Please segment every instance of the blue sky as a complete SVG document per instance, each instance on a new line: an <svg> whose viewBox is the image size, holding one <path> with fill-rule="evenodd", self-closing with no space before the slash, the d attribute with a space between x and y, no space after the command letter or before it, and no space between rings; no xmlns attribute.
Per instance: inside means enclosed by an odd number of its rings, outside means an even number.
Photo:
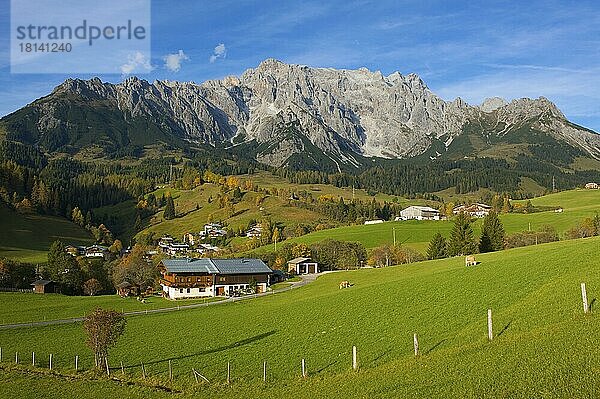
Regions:
<svg viewBox="0 0 600 399"><path fill-rule="evenodd" d="M507 99L544 96L555 102L570 120L600 132L600 6L595 1L459 2L437 1L289 1L249 0L227 1L156 1L152 2L152 58L149 63L151 71L137 75L148 80L163 79L200 82L229 75L237 75L271 57L287 62L320 67L351 68L366 67L387 74L397 70L404 74L418 73L433 91L448 101L460 96L471 104L480 103L485 97L500 96ZM48 93L67 77L89 78L94 75L23 75L10 73L9 44L9 0L0 0L0 115L4 115ZM125 74L99 75L102 80L120 82Z"/></svg>

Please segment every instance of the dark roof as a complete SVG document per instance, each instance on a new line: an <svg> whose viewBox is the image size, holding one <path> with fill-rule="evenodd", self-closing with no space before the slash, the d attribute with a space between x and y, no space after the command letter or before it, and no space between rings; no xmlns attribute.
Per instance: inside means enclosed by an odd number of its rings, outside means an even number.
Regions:
<svg viewBox="0 0 600 399"><path fill-rule="evenodd" d="M51 283L55 283L55 282L51 280L47 280L42 279L34 281L31 285L33 286L42 285L44 286Z"/></svg>
<svg viewBox="0 0 600 399"><path fill-rule="evenodd" d="M200 258L198 259L166 259L162 262L167 272L178 273L196 273L219 274L268 274L273 273L271 269L259 259L250 259L246 258L240 259L222 259Z"/></svg>
<svg viewBox="0 0 600 399"><path fill-rule="evenodd" d="M294 259L293 259L289 261L288 260L288 264L298 264L306 262L310 262L311 260L311 258L303 257L299 257Z"/></svg>

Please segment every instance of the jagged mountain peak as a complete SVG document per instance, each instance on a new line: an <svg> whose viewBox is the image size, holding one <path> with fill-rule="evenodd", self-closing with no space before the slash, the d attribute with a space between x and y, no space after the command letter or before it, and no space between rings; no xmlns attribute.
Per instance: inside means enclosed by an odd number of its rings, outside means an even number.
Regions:
<svg viewBox="0 0 600 399"><path fill-rule="evenodd" d="M271 58L237 76L197 83L164 80L151 83L133 76L117 84L105 83L96 78L88 80L68 79L42 100L29 105L37 112L36 135L50 137L60 126L58 145L71 144L85 132L91 134L84 120L79 127L60 110L65 103L55 102L56 95L67 93L67 101L80 97L80 114L94 113L98 100L114 114L106 130L123 123L114 134L120 137L126 132L143 126L157 132L163 141L175 136L177 140L215 145L232 143L255 142L259 145L256 159L277 166L285 165L292 157L301 158L317 167L324 160L340 170L344 164L357 165L357 156L395 158L405 158L417 156L442 143L435 153L449 147L468 125L470 130L487 137L486 125L490 127L497 137L503 137L526 122L547 134L581 148L594 156L600 157L600 136L572 126L554 104L546 98L513 100L509 103L498 97L487 98L481 105L472 107L459 97L452 101L445 101L432 92L417 74L394 72L386 76L366 68L352 69L317 68L286 63ZM147 140L138 139L128 142L145 144ZM98 131L98 137L104 137L106 131ZM69 130L78 131L70 139ZM95 142L93 136L85 142ZM119 113L123 121L116 121Z"/></svg>

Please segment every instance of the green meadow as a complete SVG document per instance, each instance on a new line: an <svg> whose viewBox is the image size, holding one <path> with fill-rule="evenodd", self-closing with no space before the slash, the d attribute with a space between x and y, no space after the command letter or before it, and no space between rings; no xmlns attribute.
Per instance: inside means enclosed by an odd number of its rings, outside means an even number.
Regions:
<svg viewBox="0 0 600 399"><path fill-rule="evenodd" d="M477 255L478 266L466 268L461 257L379 269L366 269L326 274L304 287L270 296L202 308L130 317L125 334L111 353L112 376L129 380L129 384L102 379L89 382L72 380L74 355L80 355L82 368L89 369L94 359L84 345L84 334L80 324L0 330L0 342L4 355L0 377L0 396L37 397L41 391L48 397L173 397L158 385L181 392L178 397L262 397L341 398L352 397L389 398L507 397L516 398L587 398L600 396L600 351L598 331L597 299L600 294L600 261L597 256L600 238L560 242ZM19 351L23 363L29 363L34 350L41 362L36 370L47 369L48 355L53 352L58 375L33 374L29 365L14 366L14 353ZM583 315L580 282L586 282L592 313ZM487 341L487 309L493 309L493 342ZM359 371L351 370L351 351L354 344L358 350ZM418 333L420 356L413 355L413 333ZM232 367L232 385L225 384L227 362ZM210 381L195 383L192 367ZM307 379L300 377L300 363L306 359ZM167 381L169 360L174 369L174 382ZM352 287L340 290L338 286L341 280L350 280ZM263 361L267 361L267 383L262 381ZM141 363L146 368L146 380L141 377ZM125 376L121 378L120 363L124 362ZM85 372L79 372L79 378L92 378Z"/></svg>
<svg viewBox="0 0 600 399"><path fill-rule="evenodd" d="M5 257L23 262L38 263L43 263L47 261L47 251L52 242L58 239L74 245L89 245L94 242L89 232L75 224L63 218L43 215L22 215L0 204L0 223L2 227L0 231L0 257Z"/></svg>

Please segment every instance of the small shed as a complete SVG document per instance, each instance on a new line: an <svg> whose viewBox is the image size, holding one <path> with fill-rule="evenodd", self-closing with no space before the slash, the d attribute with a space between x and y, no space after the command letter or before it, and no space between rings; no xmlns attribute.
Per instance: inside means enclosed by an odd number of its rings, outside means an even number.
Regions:
<svg viewBox="0 0 600 399"><path fill-rule="evenodd" d="M303 257L299 257L288 261L288 272L293 273L297 275L304 274L314 274L318 273L318 263L313 261L309 258Z"/></svg>
<svg viewBox="0 0 600 399"><path fill-rule="evenodd" d="M33 292L36 293L41 294L52 293L56 293L57 285L54 281L50 280L49 280L39 279L41 280L37 280L30 285L33 286Z"/></svg>
<svg viewBox="0 0 600 399"><path fill-rule="evenodd" d="M118 295L122 297L131 296L135 296L139 295L140 291L139 287L130 283L126 281L124 281L116 286Z"/></svg>

